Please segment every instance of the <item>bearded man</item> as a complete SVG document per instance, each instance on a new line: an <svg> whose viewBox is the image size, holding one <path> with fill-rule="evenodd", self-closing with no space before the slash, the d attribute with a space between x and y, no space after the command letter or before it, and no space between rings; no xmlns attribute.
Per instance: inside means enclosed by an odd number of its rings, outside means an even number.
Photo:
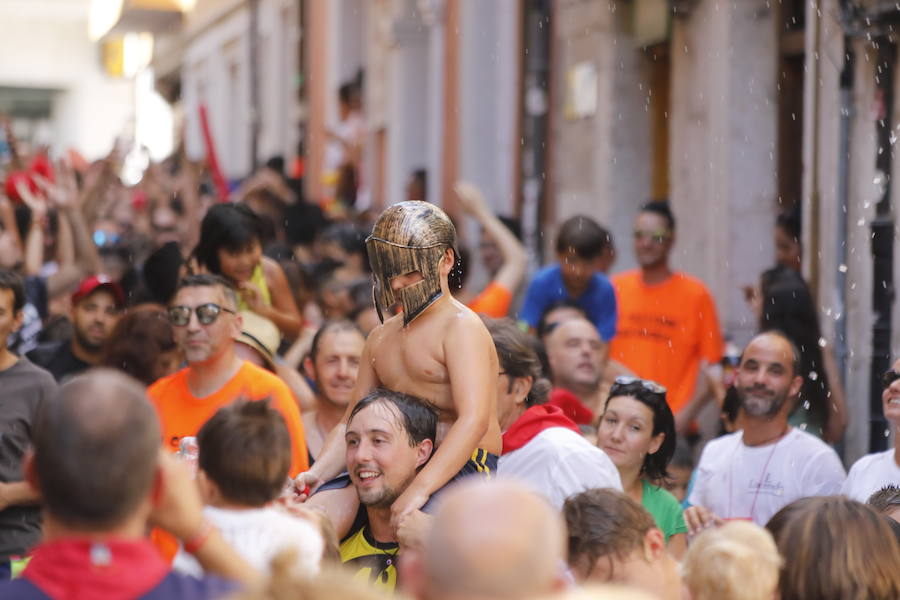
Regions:
<svg viewBox="0 0 900 600"><path fill-rule="evenodd" d="M755 336L744 350L734 383L741 401L743 430L713 440L704 448L697 470L695 484L689 499L691 507L684 512L689 531L694 533L721 519L745 519L762 526L782 507L800 498L839 494L846 475L842 463L833 449L816 437L788 424L788 416L802 383L798 350L782 333L771 331Z"/></svg>

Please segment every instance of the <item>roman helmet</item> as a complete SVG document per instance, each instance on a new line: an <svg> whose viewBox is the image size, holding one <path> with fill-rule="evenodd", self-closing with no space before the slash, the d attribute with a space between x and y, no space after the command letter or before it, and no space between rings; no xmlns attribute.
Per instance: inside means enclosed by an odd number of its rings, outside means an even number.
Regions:
<svg viewBox="0 0 900 600"><path fill-rule="evenodd" d="M457 257L455 228L449 217L437 206L423 201L406 201L389 206L379 217L366 241L369 259L375 279L373 294L379 318L384 322L383 311L399 301L403 309L404 327L442 295L439 265L446 249L451 247ZM391 278L412 272L420 272L424 279L395 292L390 287Z"/></svg>

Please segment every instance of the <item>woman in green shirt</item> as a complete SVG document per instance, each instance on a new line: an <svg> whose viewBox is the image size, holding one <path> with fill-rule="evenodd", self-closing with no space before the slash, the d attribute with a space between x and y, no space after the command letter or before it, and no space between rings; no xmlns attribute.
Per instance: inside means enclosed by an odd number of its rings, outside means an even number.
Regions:
<svg viewBox="0 0 900 600"><path fill-rule="evenodd" d="M664 533L669 551L677 559L681 558L686 548L686 528L680 504L671 494L660 486L667 477L667 466L673 456L676 442L674 418L666 400L666 389L656 382L622 375L613 384L600 421L597 445L606 452L619 471L623 489L627 495L644 506Z"/></svg>

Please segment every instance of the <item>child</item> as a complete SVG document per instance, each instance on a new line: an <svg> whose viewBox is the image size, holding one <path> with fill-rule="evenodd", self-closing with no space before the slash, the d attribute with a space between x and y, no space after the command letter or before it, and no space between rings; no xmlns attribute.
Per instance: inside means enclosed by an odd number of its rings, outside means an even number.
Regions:
<svg viewBox="0 0 900 600"><path fill-rule="evenodd" d="M354 395L341 424L333 430L312 469L296 478L297 489L314 488L338 475L345 463L345 434L347 417L359 399L378 386L425 399L438 413L437 451L392 506L392 521L395 526L406 516L422 508L433 494L454 478L477 473L488 476L496 470L496 461L502 446L496 406L496 381L499 365L492 338L478 316L451 296L447 278L456 260L456 233L452 222L442 210L426 202L408 201L389 206L379 217L367 242L372 270L376 280L375 301L382 323L370 333L363 351ZM310 501L326 510L338 528L357 513L358 500L352 487L324 492ZM384 318L395 303L400 305L402 313Z"/></svg>
<svg viewBox="0 0 900 600"><path fill-rule="evenodd" d="M558 263L544 267L535 274L527 290L519 318L534 331L546 309L561 300L570 299L587 313L587 317L595 326L604 341L608 342L615 335L617 315L615 292L604 272L610 268L615 257L610 234L604 228L588 217L576 216L564 222L559 230L556 247Z"/></svg>
<svg viewBox="0 0 900 600"><path fill-rule="evenodd" d="M267 572L274 557L285 550L295 549L295 568L298 575L311 576L318 572L324 549L324 540L317 527L309 521L289 515L281 509L269 505L281 494L287 480L291 459L291 440L284 420L278 412L270 407L267 401L238 401L221 409L198 431L198 481L205 504L204 514L210 525L219 529L231 546L238 551L247 562L262 572ZM180 572L199 576L203 569L183 548L175 558L173 568Z"/></svg>

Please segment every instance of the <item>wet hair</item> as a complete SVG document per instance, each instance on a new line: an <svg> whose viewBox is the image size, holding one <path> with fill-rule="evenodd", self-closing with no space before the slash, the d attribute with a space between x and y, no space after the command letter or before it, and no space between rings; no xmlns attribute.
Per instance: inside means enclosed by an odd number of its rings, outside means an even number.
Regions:
<svg viewBox="0 0 900 600"><path fill-rule="evenodd" d="M882 514L887 514L895 510L900 509L900 487L893 485L886 485L871 495L865 503L870 506L875 510Z"/></svg>
<svg viewBox="0 0 900 600"><path fill-rule="evenodd" d="M196 436L199 449L198 466L217 487L227 501L247 506L257 507L265 505L278 497L287 479L292 459L291 438L283 417L278 411L271 408L268 400L252 400L240 399L232 404L221 408L203 425Z"/></svg>
<svg viewBox="0 0 900 600"><path fill-rule="evenodd" d="M169 320L165 311L161 306L146 305L133 308L120 318L104 345L103 352L102 365L117 369L133 377L148 386L155 381L155 365L159 356L177 349L174 337L174 329Z"/></svg>
<svg viewBox="0 0 900 600"><path fill-rule="evenodd" d="M0 289L10 290L13 295L13 314L17 313L23 309L26 302L24 282L21 276L14 271L6 269L0 269Z"/></svg>
<svg viewBox="0 0 900 600"><path fill-rule="evenodd" d="M471 257L467 247L458 242L455 252L455 260L453 266L448 274L448 287L452 293L463 288L468 278L468 267Z"/></svg>
<svg viewBox="0 0 900 600"><path fill-rule="evenodd" d="M592 569L599 559L604 558L610 561L629 557L633 552L642 548L646 533L656 527L654 519L645 508L621 492L613 489L590 489L569 497L565 502L562 510L568 530L568 553L570 565L587 564Z"/></svg>
<svg viewBox="0 0 900 600"><path fill-rule="evenodd" d="M73 378L59 388L58 393L41 406L33 437L34 467L45 510L67 526L84 531L110 530L124 522L150 493L156 477L161 434L154 408L147 400L143 386L124 374L107 369L94 369Z"/></svg>
<svg viewBox="0 0 900 600"><path fill-rule="evenodd" d="M316 332L312 340L309 352L309 358L314 364L318 353L322 338L328 333L332 332L336 333L346 331L358 333L364 340L365 336L356 324L348 320L335 321L327 322L320 327Z"/></svg>
<svg viewBox="0 0 900 600"><path fill-rule="evenodd" d="M500 367L504 374L509 376L508 391L512 391L513 379L531 377L532 381L531 388L525 399L525 406L530 407L546 403L552 386L549 380L544 377L540 360L530 340L531 336L523 331L509 318L497 319L481 316L494 341L499 361Z"/></svg>
<svg viewBox="0 0 900 600"><path fill-rule="evenodd" d="M552 303L544 309L538 322L536 329L536 334L538 338L542 340L554 330L559 323L547 323L549 316L553 311L562 308L568 308L579 311L586 320L588 318L584 308L578 305L575 301L570 298L565 298Z"/></svg>
<svg viewBox="0 0 900 600"><path fill-rule="evenodd" d="M656 214L662 217L666 220L667 226L670 231L674 232L676 228L676 223L675 218L668 201L666 200L662 200L660 201L652 201L645 204L641 207L640 212L646 212Z"/></svg>
<svg viewBox="0 0 900 600"><path fill-rule="evenodd" d="M612 244L611 233L588 216L577 215L568 219L561 224L557 237L556 246L557 253L564 254L571 250L581 259L593 259L602 255Z"/></svg>
<svg viewBox="0 0 900 600"><path fill-rule="evenodd" d="M221 275L221 268L217 251L224 249L230 252L237 252L247 248L255 242L261 245L265 237L263 220L246 205L241 203L222 203L211 207L203 219L200 229L200 239L194 251L198 263L213 273Z"/></svg>
<svg viewBox="0 0 900 600"><path fill-rule="evenodd" d="M234 307L238 307L238 300L237 293L232 283L227 279L218 275L200 274L186 276L179 282L174 294L173 299L181 289L192 287L219 287L222 291L226 298Z"/></svg>
<svg viewBox="0 0 900 600"><path fill-rule="evenodd" d="M625 396L631 397L639 401L649 408L653 415L653 422L652 435L654 437L662 433L665 437L656 453L647 454L642 465L640 474L657 483L664 481L668 476L667 467L675 452L676 443L675 422L673 414L667 402L665 393L653 392L644 387L642 379L634 382L625 384L614 383L610 388L609 396L604 406L604 411L612 398Z"/></svg>
<svg viewBox="0 0 900 600"><path fill-rule="evenodd" d="M425 401L410 395L383 388L376 388L370 392L355 405L346 421L348 425L359 412L371 405L378 403L394 407L399 415L398 422L407 434L410 447L414 447L426 439L434 442L436 438L437 418L437 412Z"/></svg>
<svg viewBox="0 0 900 600"><path fill-rule="evenodd" d="M868 506L840 496L808 498L801 506L791 508L781 519L775 541L785 561L779 584L781 598L796 600L830 600L849 599L886 600L900 598L900 545L886 519Z"/></svg>

